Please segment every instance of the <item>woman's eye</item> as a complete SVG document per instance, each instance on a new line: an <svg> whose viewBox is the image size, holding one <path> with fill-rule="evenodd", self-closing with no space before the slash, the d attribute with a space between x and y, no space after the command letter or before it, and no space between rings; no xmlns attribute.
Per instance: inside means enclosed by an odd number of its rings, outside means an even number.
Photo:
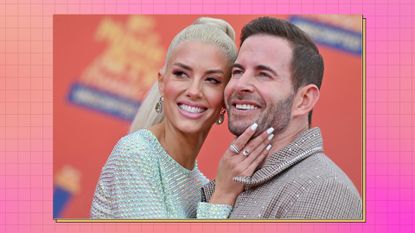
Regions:
<svg viewBox="0 0 415 233"><path fill-rule="evenodd" d="M216 78L212 78L210 77L205 80L209 82L210 83L215 84L219 84L222 82L218 79Z"/></svg>
<svg viewBox="0 0 415 233"><path fill-rule="evenodd" d="M188 77L186 73L182 71L173 71L173 75L179 78L184 78Z"/></svg>

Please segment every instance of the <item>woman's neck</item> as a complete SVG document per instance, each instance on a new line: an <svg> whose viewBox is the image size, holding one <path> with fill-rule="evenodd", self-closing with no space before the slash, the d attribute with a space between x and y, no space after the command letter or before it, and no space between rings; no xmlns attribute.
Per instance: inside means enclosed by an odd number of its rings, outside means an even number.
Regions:
<svg viewBox="0 0 415 233"><path fill-rule="evenodd" d="M207 135L207 133L187 134L180 131L171 125L164 121L159 124L153 126L149 129L156 137L159 141L162 146L171 157L183 167L189 170L193 170L196 158Z"/></svg>

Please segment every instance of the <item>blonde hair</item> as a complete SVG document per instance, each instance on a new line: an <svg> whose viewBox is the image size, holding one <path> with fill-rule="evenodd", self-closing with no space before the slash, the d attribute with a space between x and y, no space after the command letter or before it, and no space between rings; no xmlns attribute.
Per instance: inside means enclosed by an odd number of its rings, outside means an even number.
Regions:
<svg viewBox="0 0 415 233"><path fill-rule="evenodd" d="M171 42L167 51L164 65L161 72L164 72L172 54L178 45L186 41L195 41L213 44L219 47L223 51L229 62L229 67L235 60L237 55L237 51L235 43L235 32L229 23L221 19L202 17L194 21L193 24L185 28L176 35ZM164 113L157 113L154 108L156 104L160 99L161 95L160 95L157 81L156 81L143 101L130 127L130 132L133 132L139 129L150 127L161 122L164 118Z"/></svg>

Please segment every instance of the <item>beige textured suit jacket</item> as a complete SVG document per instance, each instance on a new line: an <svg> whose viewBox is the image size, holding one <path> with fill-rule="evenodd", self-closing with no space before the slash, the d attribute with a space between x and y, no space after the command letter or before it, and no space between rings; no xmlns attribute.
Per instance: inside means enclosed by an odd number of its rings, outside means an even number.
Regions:
<svg viewBox="0 0 415 233"><path fill-rule="evenodd" d="M250 177L235 177L237 181L246 185L245 191L238 196L230 217L232 219L261 219L265 218L286 219L362 219L362 202L359 194L355 187L346 174L323 153L323 142L319 128L313 128L306 131L293 142L278 152L268 157L263 166ZM214 180L202 188L202 201L208 201L213 193L214 189Z"/></svg>

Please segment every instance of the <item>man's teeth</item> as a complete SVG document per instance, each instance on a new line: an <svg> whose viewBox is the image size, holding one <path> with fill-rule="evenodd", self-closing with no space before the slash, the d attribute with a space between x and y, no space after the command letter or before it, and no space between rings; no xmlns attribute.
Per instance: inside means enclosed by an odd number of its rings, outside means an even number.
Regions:
<svg viewBox="0 0 415 233"><path fill-rule="evenodd" d="M179 106L180 108L181 109L188 112L195 113L200 113L204 111L204 109L198 107L190 106L183 104L182 104Z"/></svg>
<svg viewBox="0 0 415 233"><path fill-rule="evenodd" d="M257 109L257 107L253 105L243 104L236 104L236 109L241 110L252 110Z"/></svg>

